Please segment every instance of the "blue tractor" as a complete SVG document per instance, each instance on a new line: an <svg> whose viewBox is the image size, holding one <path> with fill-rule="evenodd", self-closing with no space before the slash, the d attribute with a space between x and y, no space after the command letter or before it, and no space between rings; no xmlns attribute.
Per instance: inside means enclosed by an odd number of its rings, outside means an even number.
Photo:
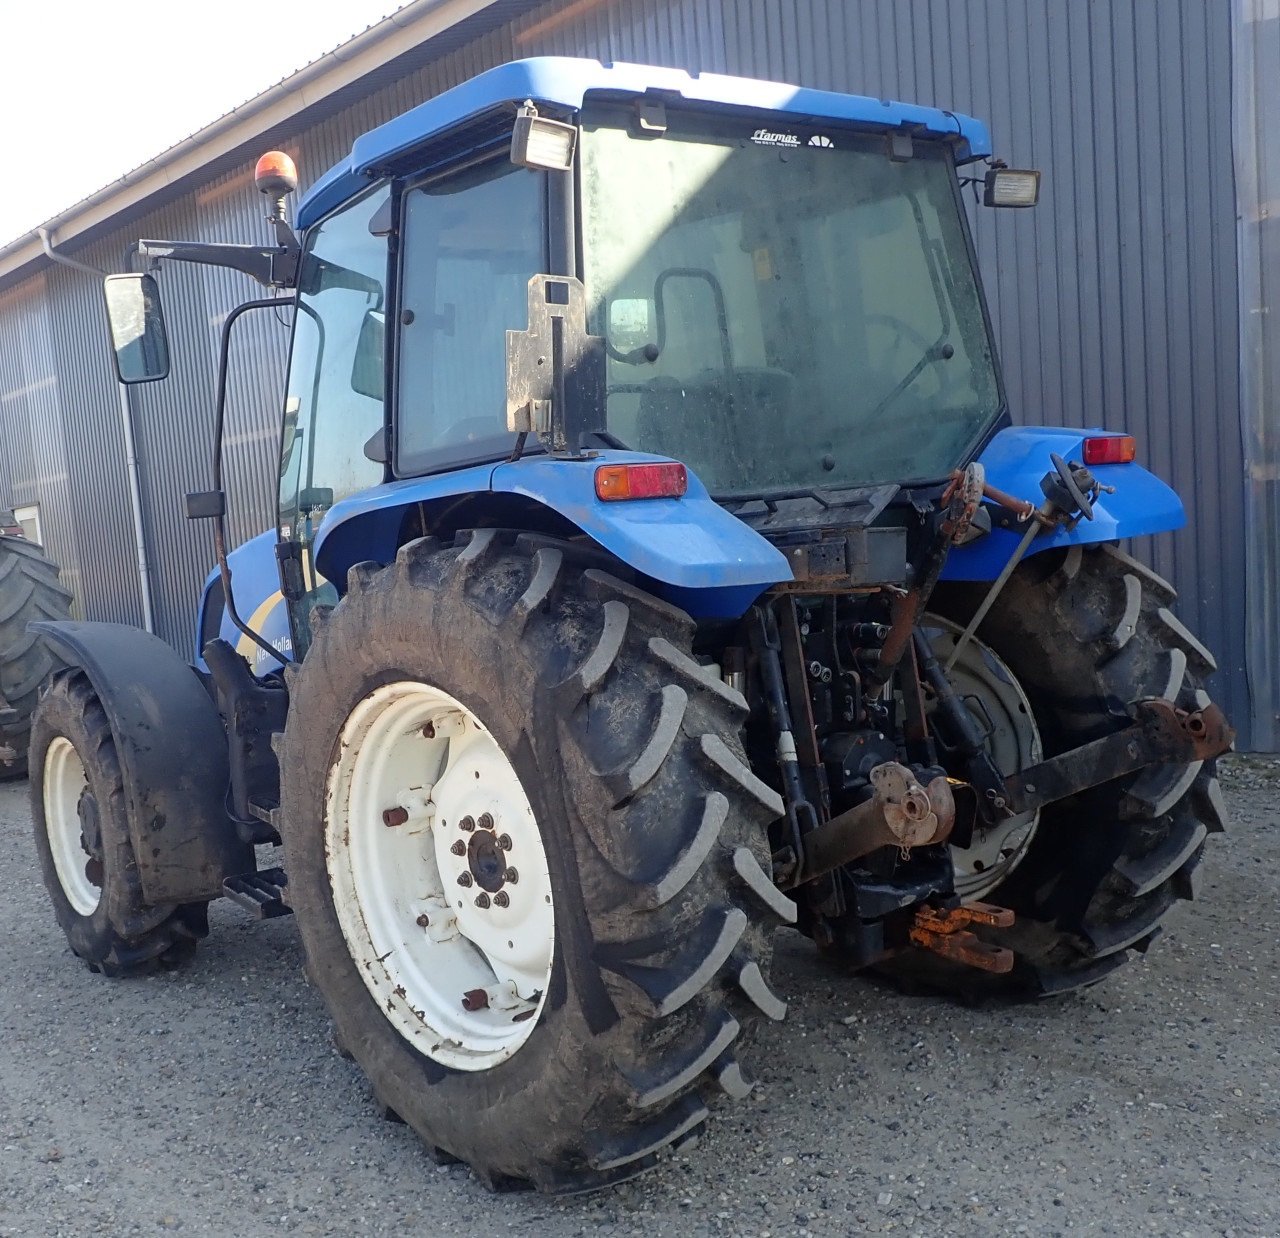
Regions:
<svg viewBox="0 0 1280 1238"><path fill-rule="evenodd" d="M1206 834L1224 825L1214 763L1232 732L1202 688L1214 659L1173 613L1174 589L1120 544L1185 522L1178 496L1140 466L1125 434L1012 425L964 208L969 191L993 208L1033 205L1039 176L995 161L984 125L952 112L736 78L552 57L497 67L363 135L284 218L297 175L282 154L259 161L273 243L263 247L142 240L146 271L108 277L105 294L121 380L162 379L170 362L154 268L164 260L240 269L270 290L225 319L211 489L188 497L188 515L211 521L218 565L203 593L192 665L141 630L101 623L38 624L63 664L37 710L30 747L33 805L45 881L74 953L108 976L181 962L207 932L207 903L226 894L263 916L293 913L341 1048L366 1072L379 1104L490 1185L578 1191L626 1179L697 1136L714 1098L751 1090L738 1050L750 1025L786 1011L769 967L774 930L794 925L837 965L882 969L959 994L1058 992L1095 982L1152 942L1173 902L1189 896ZM228 550L220 446L229 336L250 311L292 321L274 529ZM262 844L282 846L277 868L255 864Z"/></svg>

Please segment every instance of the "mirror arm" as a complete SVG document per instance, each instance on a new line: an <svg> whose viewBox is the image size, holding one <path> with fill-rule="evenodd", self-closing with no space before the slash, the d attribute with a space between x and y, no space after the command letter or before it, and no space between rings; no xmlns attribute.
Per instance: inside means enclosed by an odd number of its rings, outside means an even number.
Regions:
<svg viewBox="0 0 1280 1238"><path fill-rule="evenodd" d="M271 248L244 245L154 240L145 239L138 242L137 252L152 262L164 259L225 267L240 271L267 287L292 288L296 286L299 266L300 250L296 237L285 224L292 244Z"/></svg>

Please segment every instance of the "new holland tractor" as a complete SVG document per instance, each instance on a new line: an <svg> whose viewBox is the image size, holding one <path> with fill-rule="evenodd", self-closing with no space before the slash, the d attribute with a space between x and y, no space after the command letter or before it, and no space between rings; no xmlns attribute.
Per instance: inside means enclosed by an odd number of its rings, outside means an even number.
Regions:
<svg viewBox="0 0 1280 1238"><path fill-rule="evenodd" d="M953 112L729 77L553 57L499 66L369 132L284 215L297 173L277 152L258 161L272 235L265 247L141 240L145 270L107 277L106 298L120 378L148 382L170 367L155 269L176 261L231 266L269 289L225 318L210 489L188 496L188 516L211 522L217 563L202 596L191 664L142 631L101 623L39 625L65 664L40 704L29 749L37 838L53 906L76 954L109 977L182 961L207 932L207 903L225 894L265 917L292 912L340 1047L367 1074L380 1107L490 1185L578 1191L626 1179L697 1136L717 1097L743 1098L753 1085L739 1053L754 1023L784 1017L786 978L770 977L771 937L792 925L841 967L893 970L957 994L1051 994L1096 982L1153 941L1174 901L1189 897L1206 834L1224 826L1214 758L1231 744L1231 728L1203 690L1214 659L1173 613L1174 589L1120 543L1184 524L1179 497L1135 461L1135 440L1121 433L1012 425L966 217L965 194L1006 209L1034 204L1039 176L996 162L985 126ZM274 528L228 550L221 440L229 337L245 312L292 321Z"/></svg>

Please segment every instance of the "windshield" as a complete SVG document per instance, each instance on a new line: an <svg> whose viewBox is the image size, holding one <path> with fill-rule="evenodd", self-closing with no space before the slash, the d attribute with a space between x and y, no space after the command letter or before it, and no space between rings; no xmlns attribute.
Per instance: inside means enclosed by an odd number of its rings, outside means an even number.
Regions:
<svg viewBox="0 0 1280 1238"><path fill-rule="evenodd" d="M584 126L582 146L583 263L592 331L608 341L608 431L630 447L682 459L718 496L940 478L960 463L1000 411L1002 396L947 147L917 139L911 158L893 160L885 136L669 112L665 136L632 136L627 113L603 114Z"/></svg>

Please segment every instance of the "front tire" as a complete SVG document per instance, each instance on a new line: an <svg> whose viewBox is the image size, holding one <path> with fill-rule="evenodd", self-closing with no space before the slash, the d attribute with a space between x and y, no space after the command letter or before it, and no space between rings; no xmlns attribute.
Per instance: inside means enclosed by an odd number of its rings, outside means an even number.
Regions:
<svg viewBox="0 0 1280 1238"><path fill-rule="evenodd" d="M113 978L180 964L190 958L198 940L207 935L207 903L151 906L145 902L129 832L122 773L107 716L85 673L75 668L57 672L32 717L30 798L36 845L43 878L57 919L73 951L94 971Z"/></svg>
<svg viewBox="0 0 1280 1238"><path fill-rule="evenodd" d="M684 613L601 571L576 565L571 547L482 531L455 548L424 539L404 547L392 566L358 565L350 574L348 594L320 629L305 664L291 675L291 703L282 752L282 828L292 897L311 975L330 1007L338 1040L369 1076L380 1106L408 1122L438 1155L464 1160L492 1188L527 1183L552 1192L592 1189L631 1176L698 1134L711 1096L750 1090L735 1057L743 1032L762 1016L781 1018L785 1008L766 986L772 929L796 912L769 880L765 826L782 811L777 795L748 771L738 738L746 702L689 656L693 625ZM522 864L531 863L527 887L544 900L520 913L536 942L527 946L510 1018L521 1030L503 1037L499 993L509 976L506 935L487 931L527 889ZM413 905L409 892L451 900L455 927L470 944L469 972L435 940L433 909ZM475 848L484 814L521 876L513 889L489 871L493 847ZM372 911L369 933L359 928L362 871L365 889L404 903L400 920ZM397 829L418 829L421 846L403 846L394 865L374 859ZM453 760L441 740L483 746L487 765ZM363 724L397 700L415 701L396 725ZM463 1010L464 985L492 989L488 1009ZM512 901L476 912L467 899L482 889ZM384 797L404 784L396 804L349 792L376 783ZM530 817L517 831L497 819L524 803ZM382 784L373 772L386 762L397 768ZM458 811L476 824L458 831Z"/></svg>

